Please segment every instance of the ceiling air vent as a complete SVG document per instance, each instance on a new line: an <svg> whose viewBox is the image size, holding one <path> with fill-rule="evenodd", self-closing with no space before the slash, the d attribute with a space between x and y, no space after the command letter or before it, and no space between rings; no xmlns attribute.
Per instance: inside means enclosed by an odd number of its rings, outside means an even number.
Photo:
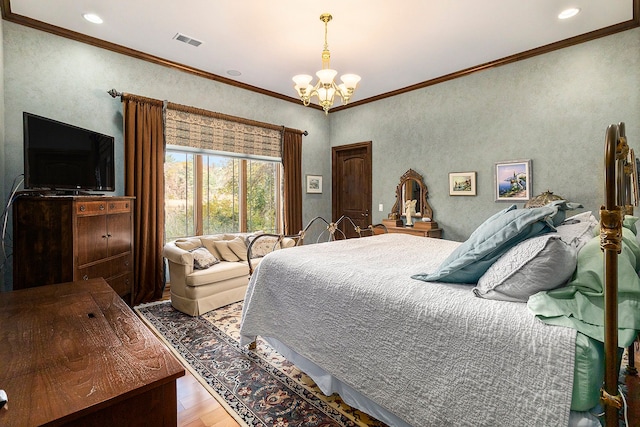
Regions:
<svg viewBox="0 0 640 427"><path fill-rule="evenodd" d="M202 44L202 42L198 40L185 35L180 33L176 33L176 34L173 38L176 40L189 44L193 46L197 47Z"/></svg>

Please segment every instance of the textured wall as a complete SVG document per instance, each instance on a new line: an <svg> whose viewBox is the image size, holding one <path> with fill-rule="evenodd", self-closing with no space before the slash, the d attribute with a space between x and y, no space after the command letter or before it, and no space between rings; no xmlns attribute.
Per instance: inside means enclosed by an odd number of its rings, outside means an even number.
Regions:
<svg viewBox="0 0 640 427"><path fill-rule="evenodd" d="M4 38L6 91L5 95L7 139L7 154L5 176L8 182L23 171L22 134L22 111L27 111L115 136L117 148L117 194L121 194L124 188L123 177L122 118L120 101L109 96L106 91L113 88L121 91L193 106L232 115L309 131L309 136L303 138L303 173L314 173L330 169L330 159L325 155L328 138L327 120L321 111L247 91L165 67L153 64L8 22L4 22ZM305 217L330 213L330 197L320 200L316 197L309 200L310 212L305 212Z"/></svg>
<svg viewBox="0 0 640 427"><path fill-rule="evenodd" d="M429 201L434 210L434 217L445 230L445 239L464 240L482 220L509 204L494 201L494 162L507 160L533 159L533 195L548 189L597 212L603 200L602 170L604 137L607 124L626 121L630 145L637 150L640 144L640 29L635 29L515 63L491 69L409 93L331 114L331 145L340 145L369 140L373 141L373 197L374 223L387 215L395 199L395 189L400 176L410 168L422 173L429 188ZM448 196L448 172L477 171L477 197ZM384 203L385 213L378 212L378 203Z"/></svg>
<svg viewBox="0 0 640 427"><path fill-rule="evenodd" d="M113 87L121 91L198 107L227 114L308 131L309 135L303 138L303 173L327 173L330 169L330 156L326 155L328 149L329 131L328 121L323 112L230 86L165 67L146 62L2 20L3 29L4 71L4 94L0 93L0 100L4 99L5 113L0 115L5 121L5 157L3 163L4 192L8 195L7 188L16 176L23 173L23 147L22 112L26 111L114 136L116 140L116 194L123 194L124 184L122 113L120 100L111 98L106 92ZM329 217L331 213L330 189L325 185L323 195L303 195L303 220L307 221L317 215ZM10 272L4 277L10 283Z"/></svg>

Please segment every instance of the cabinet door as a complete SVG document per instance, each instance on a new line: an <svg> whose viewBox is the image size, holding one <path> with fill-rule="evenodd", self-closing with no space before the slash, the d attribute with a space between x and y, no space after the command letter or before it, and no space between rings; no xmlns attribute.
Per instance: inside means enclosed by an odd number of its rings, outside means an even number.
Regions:
<svg viewBox="0 0 640 427"><path fill-rule="evenodd" d="M82 265L91 262L100 260L108 256L108 240L106 220L106 215L98 215L94 216L77 216L77 247L78 265Z"/></svg>
<svg viewBox="0 0 640 427"><path fill-rule="evenodd" d="M131 232L131 212L107 215L107 222L109 249L108 256L114 256L131 251L131 241L132 237Z"/></svg>

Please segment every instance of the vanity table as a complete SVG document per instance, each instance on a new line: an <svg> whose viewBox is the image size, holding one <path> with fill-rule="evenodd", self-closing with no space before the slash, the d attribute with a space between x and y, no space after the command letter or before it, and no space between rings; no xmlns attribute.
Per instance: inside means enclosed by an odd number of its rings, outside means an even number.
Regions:
<svg viewBox="0 0 640 427"><path fill-rule="evenodd" d="M381 220L389 233L402 233L425 237L438 238L442 238L443 231L433 219L433 211L427 200L428 190L421 175L412 169L409 169L401 178L396 190L396 200L388 219ZM403 208L408 200L416 200L415 214L412 218L413 226L405 226L406 222L401 219L404 215ZM422 221L422 218L430 218L432 221Z"/></svg>
<svg viewBox="0 0 640 427"><path fill-rule="evenodd" d="M396 226L386 226L388 233L401 233L419 236L424 237L438 238L442 238L442 228L436 228L428 230L415 228L416 227Z"/></svg>

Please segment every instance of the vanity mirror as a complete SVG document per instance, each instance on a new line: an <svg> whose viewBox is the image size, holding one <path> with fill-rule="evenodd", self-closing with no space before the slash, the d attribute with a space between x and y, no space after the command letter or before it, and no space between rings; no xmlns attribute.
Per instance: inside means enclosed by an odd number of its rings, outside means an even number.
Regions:
<svg viewBox="0 0 640 427"><path fill-rule="evenodd" d="M433 212L427 201L428 190L423 181L423 177L412 169L410 169L402 175L396 190L396 201L392 209L392 213L389 218L401 218L404 213L404 208L406 200L416 200L415 213L414 217L420 217L433 219Z"/></svg>

